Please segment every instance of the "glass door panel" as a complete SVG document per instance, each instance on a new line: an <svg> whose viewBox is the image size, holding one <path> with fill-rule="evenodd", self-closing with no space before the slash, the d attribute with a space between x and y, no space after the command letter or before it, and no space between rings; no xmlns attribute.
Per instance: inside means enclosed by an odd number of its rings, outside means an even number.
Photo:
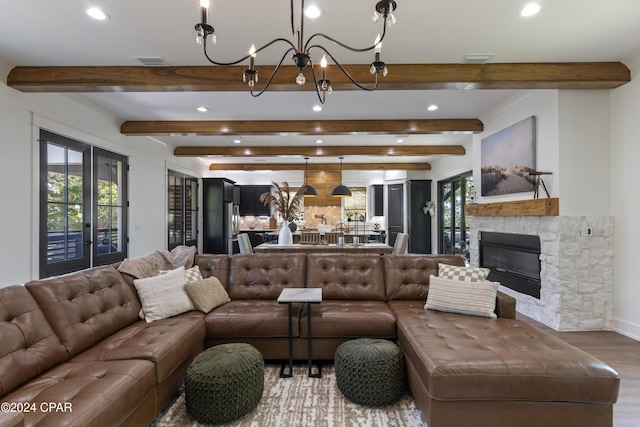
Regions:
<svg viewBox="0 0 640 427"><path fill-rule="evenodd" d="M115 262L126 257L126 243L127 233L124 227L126 211L126 172L125 167L126 157L95 148L94 153L94 200L95 204L94 231L95 251L94 256L97 261L93 264L100 265Z"/></svg>
<svg viewBox="0 0 640 427"><path fill-rule="evenodd" d="M468 263L469 259L469 234L464 211L466 205L473 202L473 178L470 172L465 174L439 182L439 252L446 254L460 254Z"/></svg>
<svg viewBox="0 0 640 427"><path fill-rule="evenodd" d="M90 196L84 177L87 176L88 166L87 160L90 147L75 141L68 142L65 138L42 130L40 142L41 152L40 167L42 179L40 196L41 204L40 247L45 249L40 258L40 278L90 267L90 254L86 248L90 243L90 228L86 226L85 214L89 211Z"/></svg>

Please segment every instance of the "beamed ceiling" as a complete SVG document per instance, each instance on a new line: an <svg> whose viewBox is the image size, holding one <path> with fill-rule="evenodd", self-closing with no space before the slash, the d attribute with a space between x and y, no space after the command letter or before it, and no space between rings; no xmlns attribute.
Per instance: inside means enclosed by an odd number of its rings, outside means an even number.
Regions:
<svg viewBox="0 0 640 427"><path fill-rule="evenodd" d="M206 66L201 51L195 46L193 26L199 17L198 1L177 4L164 0L140 0L136 6L113 0L99 1L111 17L107 22L95 24L84 15L84 2L55 0L42 5L36 13L25 1L10 5L0 19L0 61L10 64L7 85L25 93L58 93L118 118L124 135L149 138L171 147L176 156L196 156L211 164L211 170L284 170L301 167L305 155L326 168L335 167L338 156L345 156L346 169L427 169L439 155L464 155L473 135L485 130L480 117L528 91L563 89L613 89L631 80L623 59L640 51L640 28L633 17L640 16L640 2L613 0L605 5L595 0L543 3L541 14L529 19L518 16L521 5L511 0L493 0L487 4L468 0L443 2L400 0L396 13L398 24L387 31L382 53L390 71L374 93L359 92L330 62L328 69L334 91L320 113L310 111L317 102L312 83L300 86L293 83L298 70L287 62L273 80L269 93L253 99L241 79L246 64L227 67ZM287 37L288 2L275 3L278 7L241 0L213 3L218 44L209 50L223 59L241 55L253 41L258 45L274 37ZM308 32L331 31L332 35L358 45L368 45L378 29L369 21L374 2L317 1L325 13L319 20L306 22ZM337 55L356 81L371 82L368 64L372 58L342 53ZM281 48L259 53L256 64L263 84L281 55ZM490 61L484 64L460 63L464 54L490 52ZM134 65L140 57L162 57L170 66L154 67ZM195 112L195 106L208 106L206 114ZM433 103L441 108L428 113L425 107ZM41 29L37 42L29 28ZM582 7L577 15L572 8Z"/></svg>

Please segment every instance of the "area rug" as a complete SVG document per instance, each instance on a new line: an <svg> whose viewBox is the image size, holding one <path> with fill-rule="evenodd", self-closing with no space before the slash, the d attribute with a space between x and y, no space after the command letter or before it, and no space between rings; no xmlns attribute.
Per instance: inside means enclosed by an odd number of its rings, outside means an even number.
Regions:
<svg viewBox="0 0 640 427"><path fill-rule="evenodd" d="M366 407L355 404L343 397L336 384L334 366L323 366L321 378L308 378L306 366L294 366L294 374L292 378L279 378L279 366L267 365L265 369L265 389L258 407L244 418L228 425L235 427L382 427L388 426L403 427L428 427L409 392L393 405L381 407ZM193 420L186 411L183 389L171 404L157 417L152 426L157 427L196 427L202 425Z"/></svg>

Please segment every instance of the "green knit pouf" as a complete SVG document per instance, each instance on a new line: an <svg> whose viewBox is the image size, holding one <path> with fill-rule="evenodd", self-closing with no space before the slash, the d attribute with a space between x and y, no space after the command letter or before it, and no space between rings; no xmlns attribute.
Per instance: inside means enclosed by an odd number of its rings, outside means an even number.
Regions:
<svg viewBox="0 0 640 427"><path fill-rule="evenodd" d="M196 357L187 369L185 381L185 395L187 412L197 421L204 424L224 424L241 418L255 409L262 397L264 386L264 363L261 353L251 345L240 343L233 343L220 345L207 349Z"/></svg>
<svg viewBox="0 0 640 427"><path fill-rule="evenodd" d="M407 388L405 365L402 353L399 347L389 340L362 338L345 342L339 346L336 352L334 365L337 385L339 389L346 398L358 404L369 406L382 406L394 403L404 394Z"/></svg>

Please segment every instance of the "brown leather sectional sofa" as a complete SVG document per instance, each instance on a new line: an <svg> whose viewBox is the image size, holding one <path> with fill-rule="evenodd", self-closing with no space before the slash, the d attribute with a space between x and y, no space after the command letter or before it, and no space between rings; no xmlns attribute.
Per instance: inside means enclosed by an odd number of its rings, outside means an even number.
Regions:
<svg viewBox="0 0 640 427"><path fill-rule="evenodd" d="M617 398L619 375L605 364L553 337L515 319L515 300L499 293L496 306L498 320L424 310L430 273L436 275L438 263L462 265L459 256L391 255L365 255L241 254L232 256L204 254L194 259L204 277L217 276L232 300L208 313L190 312L148 324L137 317L141 307L130 276L121 274L111 265L0 290L0 426L85 426L146 425L153 419L179 387L189 362L206 347L227 342L247 342L258 348L266 359L283 360L288 357L288 308L275 300L284 287L323 287L323 302L312 310L313 359L330 361L341 342L358 337L378 337L396 340L406 356L410 388L430 427L483 426L612 426L612 407ZM306 360L307 307L294 303L294 358Z"/></svg>

